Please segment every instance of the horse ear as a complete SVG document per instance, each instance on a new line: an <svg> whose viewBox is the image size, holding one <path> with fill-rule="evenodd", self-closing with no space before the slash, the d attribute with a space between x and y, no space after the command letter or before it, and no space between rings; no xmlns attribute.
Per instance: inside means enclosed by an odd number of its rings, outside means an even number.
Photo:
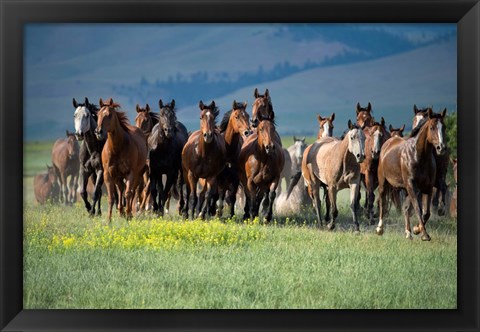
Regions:
<svg viewBox="0 0 480 332"><path fill-rule="evenodd" d="M415 103L413 107L414 114L418 113L418 109Z"/></svg>
<svg viewBox="0 0 480 332"><path fill-rule="evenodd" d="M232 105L232 109L235 109L236 107L236 100L234 100Z"/></svg>
<svg viewBox="0 0 480 332"><path fill-rule="evenodd" d="M393 128L391 124L389 126L389 131L392 132Z"/></svg>
<svg viewBox="0 0 480 332"><path fill-rule="evenodd" d="M139 113L140 113L140 109L139 104L136 104L136 112Z"/></svg>
<svg viewBox="0 0 480 332"><path fill-rule="evenodd" d="M175 101L176 100L172 99L171 104L171 108L174 109L175 107Z"/></svg>
<svg viewBox="0 0 480 332"><path fill-rule="evenodd" d="M149 112L150 112L150 107L148 103L146 105L146 111Z"/></svg>
<svg viewBox="0 0 480 332"><path fill-rule="evenodd" d="M66 132L66 136L69 137L70 135L69 131L68 130L67 128Z"/></svg>
<svg viewBox="0 0 480 332"><path fill-rule="evenodd" d="M358 114L361 110L361 105L360 107L359 101L356 106L356 110L357 116Z"/></svg>
<svg viewBox="0 0 480 332"><path fill-rule="evenodd" d="M210 105L210 107L212 110L216 108L216 105L214 100L213 99Z"/></svg>
<svg viewBox="0 0 480 332"><path fill-rule="evenodd" d="M319 123L320 124L323 119L320 115L321 114L317 114L317 120Z"/></svg>
<svg viewBox="0 0 480 332"><path fill-rule="evenodd" d="M75 99L74 97L73 99L73 107L76 109L78 106L78 104L76 100Z"/></svg>
<svg viewBox="0 0 480 332"><path fill-rule="evenodd" d="M405 128L405 124L403 124L403 125L400 129L400 130L402 133Z"/></svg>
<svg viewBox="0 0 480 332"><path fill-rule="evenodd" d="M100 107L103 107L104 106L102 98L101 99L100 97L99 102Z"/></svg>
<svg viewBox="0 0 480 332"><path fill-rule="evenodd" d="M371 103L369 102L367 107L367 111L370 112L371 110Z"/></svg>
<svg viewBox="0 0 480 332"><path fill-rule="evenodd" d="M295 143L297 140L298 140L295 135L294 137L293 135L293 139Z"/></svg>
<svg viewBox="0 0 480 332"><path fill-rule="evenodd" d="M243 104L244 108L246 108L248 104L246 100Z"/></svg>
<svg viewBox="0 0 480 332"><path fill-rule="evenodd" d="M162 109L164 105L162 99L159 99L159 108Z"/></svg>
<svg viewBox="0 0 480 332"><path fill-rule="evenodd" d="M432 118L433 113L432 108L429 107L427 111L428 115L428 118Z"/></svg>
<svg viewBox="0 0 480 332"><path fill-rule="evenodd" d="M199 105L200 110L203 110L204 109L204 105L202 100L200 100Z"/></svg>
<svg viewBox="0 0 480 332"><path fill-rule="evenodd" d="M89 101L87 97L85 97L85 101L84 101L86 106L90 105L89 104Z"/></svg>
<svg viewBox="0 0 480 332"><path fill-rule="evenodd" d="M303 142L305 142L306 138L304 135L300 140Z"/></svg>
<svg viewBox="0 0 480 332"><path fill-rule="evenodd" d="M258 98L259 97L258 88L255 88L254 95L255 98Z"/></svg>
<svg viewBox="0 0 480 332"><path fill-rule="evenodd" d="M265 97L269 98L269 92L268 88L267 88L264 95L265 95Z"/></svg>
<svg viewBox="0 0 480 332"><path fill-rule="evenodd" d="M381 117L381 125L384 127L385 126L385 122L384 117Z"/></svg>
<svg viewBox="0 0 480 332"><path fill-rule="evenodd" d="M351 129L352 131L353 127L351 120L349 118L348 123L348 127L350 131Z"/></svg>
<svg viewBox="0 0 480 332"><path fill-rule="evenodd" d="M446 115L447 110L445 107L441 114L441 115L443 119Z"/></svg>
<svg viewBox="0 0 480 332"><path fill-rule="evenodd" d="M113 105L113 99L111 96L108 102L109 105Z"/></svg>
<svg viewBox="0 0 480 332"><path fill-rule="evenodd" d="M334 122L335 117L335 113L332 113L331 118L330 116L332 122L333 120Z"/></svg>

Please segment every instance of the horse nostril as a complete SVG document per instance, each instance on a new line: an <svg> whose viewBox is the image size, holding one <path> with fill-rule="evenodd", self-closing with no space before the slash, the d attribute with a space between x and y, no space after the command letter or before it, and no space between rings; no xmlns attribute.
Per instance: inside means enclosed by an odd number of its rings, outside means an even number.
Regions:
<svg viewBox="0 0 480 332"><path fill-rule="evenodd" d="M356 158L360 158L360 154L355 155L358 157Z"/></svg>

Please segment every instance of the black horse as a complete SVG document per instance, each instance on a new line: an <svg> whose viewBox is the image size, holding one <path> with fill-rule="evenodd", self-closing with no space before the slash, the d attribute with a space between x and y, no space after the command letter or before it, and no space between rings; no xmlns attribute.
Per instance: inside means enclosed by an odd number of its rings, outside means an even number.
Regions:
<svg viewBox="0 0 480 332"><path fill-rule="evenodd" d="M159 103L160 112L159 115L159 122L153 127L151 135L148 139L150 167L150 190L153 201L153 211L163 215L164 211L165 203L172 187L175 183L180 192L179 197L180 201L179 208L179 212L183 207L183 199L182 190L183 180L181 162L181 156L182 150L188 138L187 130L183 124L177 120L175 110L175 100L164 105L160 98ZM162 174L166 174L166 182L164 187L162 179ZM159 196L157 203L157 195Z"/></svg>

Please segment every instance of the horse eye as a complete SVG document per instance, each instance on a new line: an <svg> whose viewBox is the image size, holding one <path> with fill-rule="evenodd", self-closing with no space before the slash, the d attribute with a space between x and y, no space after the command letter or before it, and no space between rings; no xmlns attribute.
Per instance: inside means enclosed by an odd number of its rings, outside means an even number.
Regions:
<svg viewBox="0 0 480 332"><path fill-rule="evenodd" d="M238 120L239 118L238 114L235 118Z"/></svg>

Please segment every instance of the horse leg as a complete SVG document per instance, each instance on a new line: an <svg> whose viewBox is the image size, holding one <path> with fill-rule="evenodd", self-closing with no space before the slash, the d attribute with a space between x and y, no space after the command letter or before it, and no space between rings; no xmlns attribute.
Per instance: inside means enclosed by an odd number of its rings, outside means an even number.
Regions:
<svg viewBox="0 0 480 332"><path fill-rule="evenodd" d="M447 190L447 186L444 180L442 180L440 185L439 192L440 190L441 199L439 199L439 205L438 210L437 212L438 216L444 216L446 211L446 200Z"/></svg>
<svg viewBox="0 0 480 332"><path fill-rule="evenodd" d="M85 207L90 214L91 216L91 211L92 207L88 200L88 196L87 189L88 181L91 175L87 173L83 167L82 167L80 172L80 177L82 181L80 195L84 202L85 206Z"/></svg>
<svg viewBox="0 0 480 332"><path fill-rule="evenodd" d="M166 203L170 193L173 185L176 179L176 178L175 174L167 174L167 179L164 190L163 191L160 198L160 212L162 216L163 216Z"/></svg>
<svg viewBox="0 0 480 332"><path fill-rule="evenodd" d="M317 215L317 219L319 227L323 227L323 223L321 213L321 207L320 192L319 194L320 189L320 185L316 183L311 183L312 189L312 194L313 198L312 198L314 205L315 210Z"/></svg>
<svg viewBox="0 0 480 332"><path fill-rule="evenodd" d="M192 219L195 219L195 211L198 199L197 196L197 191L196 193L198 179L195 178L192 172L189 171L187 177L188 175L188 178L187 189L189 185L189 192L190 196L189 197L189 201L187 207L189 206L191 210L191 213ZM188 210L187 212L187 218L188 216Z"/></svg>
<svg viewBox="0 0 480 332"><path fill-rule="evenodd" d="M275 181L271 184L269 190L270 188L269 198L268 196L269 201L268 212L265 219L266 219L267 223L268 223L272 220L273 214L273 207L274 201L276 197L276 189L278 185L279 187L279 182L278 184L279 179L276 180L278 181Z"/></svg>
<svg viewBox="0 0 480 332"><path fill-rule="evenodd" d="M421 239L424 241L429 241L430 237L426 231L423 221L422 208L421 209L422 202L422 198L420 194L421 193L417 193L410 180L407 184L407 192L410 200L412 204L419 221L418 225L413 227L414 234L422 233ZM430 200L431 198L430 194L429 196Z"/></svg>
<svg viewBox="0 0 480 332"><path fill-rule="evenodd" d="M131 172L127 175L126 182L125 194L126 202L126 216L127 220L131 219L133 215L132 214L133 205L134 201L134 194L136 189L138 185L138 180L133 172Z"/></svg>
<svg viewBox="0 0 480 332"><path fill-rule="evenodd" d="M330 213L331 208L330 203L330 201L328 193L328 189L326 186L322 185L324 196L325 205L326 209L325 216L325 221L327 224L329 223L331 218ZM320 194L320 187L319 189L319 196Z"/></svg>
<svg viewBox="0 0 480 332"><path fill-rule="evenodd" d="M112 216L112 211L114 203L115 197L116 187L113 181L114 179L111 178L108 173L105 173L105 182L107 190L108 196L108 202L109 206L107 219L110 224Z"/></svg>
<svg viewBox="0 0 480 332"><path fill-rule="evenodd" d="M101 202L102 190L102 186L104 182L103 175L103 170L99 169L101 170L97 170L96 175L94 173L95 185L94 189L95 187L93 198L93 203L92 212L91 210L92 215L95 214L95 203L99 204L98 205L97 214L99 217L101 214Z"/></svg>
<svg viewBox="0 0 480 332"><path fill-rule="evenodd" d="M219 189L217 194L218 198L218 202L217 207L216 214L219 218L223 216L223 211L226 193L226 189L225 187Z"/></svg>
<svg viewBox="0 0 480 332"><path fill-rule="evenodd" d="M263 195L263 200L262 198L261 198L262 208L262 216L267 216L269 207L270 206L269 197L269 191L265 191ZM260 202L259 203L260 205Z"/></svg>
<svg viewBox="0 0 480 332"><path fill-rule="evenodd" d="M122 218L124 215L125 199L124 195L125 189L125 185L123 181L123 179L116 179L115 184L117 193L117 197L118 201L117 208L119 212L119 214Z"/></svg>
<svg viewBox="0 0 480 332"><path fill-rule="evenodd" d="M150 174L150 193L153 203L153 212L157 213L158 209L157 197L158 195L157 182L159 181L157 172L155 171L151 171Z"/></svg>
<svg viewBox="0 0 480 332"><path fill-rule="evenodd" d="M233 217L235 214L235 209L236 197L238 190L239 184L237 180L233 185L232 189L227 197L227 203L229 207L230 211L230 218L234 218Z"/></svg>
<svg viewBox="0 0 480 332"><path fill-rule="evenodd" d="M204 220L206 215L210 213L210 208L214 194L216 182L215 184L215 177L207 179L206 178L205 188L206 186L205 196L205 200L203 206L199 215L202 220Z"/></svg>
<svg viewBox="0 0 480 332"><path fill-rule="evenodd" d="M184 182L183 177L183 173L181 169L178 174L177 185L177 186L179 193L178 211L179 215L183 209L185 202L183 194L183 186ZM171 195L170 193L168 203L169 204ZM167 205L167 209L168 207L169 205Z"/></svg>
<svg viewBox="0 0 480 332"><path fill-rule="evenodd" d="M430 211L431 205L430 206L431 198L431 193L429 194L424 194L423 197L423 206L426 208L422 211L423 213L423 215L422 216L424 225L426 225L431 215Z"/></svg>
<svg viewBox="0 0 480 332"><path fill-rule="evenodd" d="M367 211L367 215L369 219L370 223L370 225L374 225L374 210L373 212L375 198L374 189L374 175L373 173L369 171L365 179L366 195L368 199Z"/></svg>
<svg viewBox="0 0 480 332"><path fill-rule="evenodd" d="M358 192L359 194L360 181L352 181L350 184L350 208L352 212L353 221L355 229L355 232L360 232L359 225L357 218L357 203L356 205L357 200Z"/></svg>
<svg viewBox="0 0 480 332"><path fill-rule="evenodd" d="M389 189L394 189L388 187L389 185L385 180L383 177L379 176L379 183L378 187L379 197L379 208L380 206L379 215L379 220L378 224L376 228L376 234L379 235L383 235L384 231L383 220L387 211L387 206L388 202L387 200L387 196L389 192ZM380 170L379 173L380 175Z"/></svg>
<svg viewBox="0 0 480 332"><path fill-rule="evenodd" d="M245 199L244 212L243 220L247 220L251 218L251 215L250 210L251 212L250 203L250 199L246 191L244 191L245 195Z"/></svg>
<svg viewBox="0 0 480 332"><path fill-rule="evenodd" d="M60 179L62 195L63 197L63 201L65 205L68 205L68 195L67 180L64 172L62 172L61 175Z"/></svg>
<svg viewBox="0 0 480 332"><path fill-rule="evenodd" d="M405 230L406 238L411 240L412 238L411 230L410 225L410 218L412 210L412 205L410 201L411 200L405 200L403 205L405 224Z"/></svg>
<svg viewBox="0 0 480 332"><path fill-rule="evenodd" d="M338 212L336 204L336 189L333 185L328 187L328 192L332 214L332 220L327 225L328 230L333 230L335 227L335 221L338 215Z"/></svg>

